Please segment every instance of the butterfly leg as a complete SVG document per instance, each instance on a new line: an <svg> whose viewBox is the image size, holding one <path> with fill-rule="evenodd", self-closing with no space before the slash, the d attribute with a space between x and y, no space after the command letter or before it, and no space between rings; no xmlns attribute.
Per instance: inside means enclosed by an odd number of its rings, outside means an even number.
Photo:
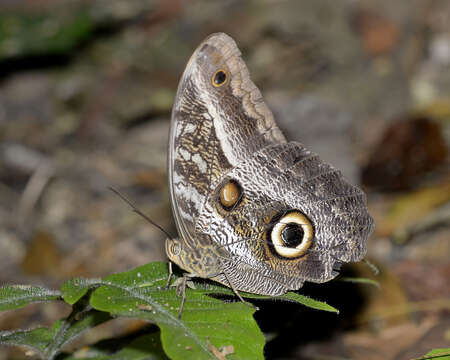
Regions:
<svg viewBox="0 0 450 360"><path fill-rule="evenodd" d="M180 278L176 279L174 283L171 285L176 287L176 294L177 296L181 296L181 302L178 314L178 319L181 319L182 312L183 310L186 297L186 287L188 287L195 290L195 286L190 279L189 281L188 278L196 277L196 275L194 274L188 273L184 273L182 278Z"/></svg>
<svg viewBox="0 0 450 360"><path fill-rule="evenodd" d="M168 266L169 274L165 288L166 290L168 289L170 285L170 281L173 275L173 272L172 263L170 260Z"/></svg>
<svg viewBox="0 0 450 360"><path fill-rule="evenodd" d="M223 269L222 272L226 279L230 287L234 293L240 300L242 302L247 306L248 306L255 309L256 311L260 309L259 308L253 304L248 302L244 300L238 291L230 280L227 274Z"/></svg>
<svg viewBox="0 0 450 360"><path fill-rule="evenodd" d="M184 306L186 295L187 274L184 274L182 279L183 279L182 283L181 284L181 289L178 287L177 285L176 293L178 297L180 294L178 293L181 291L181 297L182 295L181 302L178 314L178 319L181 320L182 313Z"/></svg>

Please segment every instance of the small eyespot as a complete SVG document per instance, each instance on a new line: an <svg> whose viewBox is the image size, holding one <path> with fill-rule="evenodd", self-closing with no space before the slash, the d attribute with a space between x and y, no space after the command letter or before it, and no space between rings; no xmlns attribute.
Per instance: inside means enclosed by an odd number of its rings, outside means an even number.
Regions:
<svg viewBox="0 0 450 360"><path fill-rule="evenodd" d="M220 190L219 196L219 200L221 205L225 210L229 211L234 207L241 201L242 197L242 189L240 185L234 180L229 180L224 184Z"/></svg>
<svg viewBox="0 0 450 360"><path fill-rule="evenodd" d="M226 71L222 69L216 71L212 78L212 85L216 87L220 87L224 85L227 81L228 80L228 76Z"/></svg>
<svg viewBox="0 0 450 360"><path fill-rule="evenodd" d="M270 233L270 237L271 243L276 254L284 258L296 258L302 256L308 249L312 245L312 241L314 234L313 226L307 217L299 211L291 211L277 220Z"/></svg>

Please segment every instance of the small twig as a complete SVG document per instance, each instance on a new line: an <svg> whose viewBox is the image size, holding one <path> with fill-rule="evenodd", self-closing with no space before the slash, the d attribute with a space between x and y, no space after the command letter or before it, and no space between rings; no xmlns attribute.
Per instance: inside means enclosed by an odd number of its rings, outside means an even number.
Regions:
<svg viewBox="0 0 450 360"><path fill-rule="evenodd" d="M19 201L17 213L17 221L20 228L22 228L25 224L30 215L44 189L54 174L54 170L52 166L47 162L42 162L36 169L30 178L23 192Z"/></svg>
<svg viewBox="0 0 450 360"><path fill-rule="evenodd" d="M375 276L378 276L380 272L380 271L376 265L375 265L366 258L364 259L363 260L363 261L373 272Z"/></svg>

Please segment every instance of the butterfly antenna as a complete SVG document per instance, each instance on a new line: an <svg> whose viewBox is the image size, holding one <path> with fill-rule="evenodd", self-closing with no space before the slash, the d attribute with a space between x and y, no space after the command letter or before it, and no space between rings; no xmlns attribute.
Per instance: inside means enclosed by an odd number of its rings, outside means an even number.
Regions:
<svg viewBox="0 0 450 360"><path fill-rule="evenodd" d="M128 199L117 190L112 187L108 188L118 196L131 207L133 211L142 217L146 220L151 224L157 228L162 232L170 239L172 240L172 238L170 234L163 228L158 224L151 219L141 211Z"/></svg>

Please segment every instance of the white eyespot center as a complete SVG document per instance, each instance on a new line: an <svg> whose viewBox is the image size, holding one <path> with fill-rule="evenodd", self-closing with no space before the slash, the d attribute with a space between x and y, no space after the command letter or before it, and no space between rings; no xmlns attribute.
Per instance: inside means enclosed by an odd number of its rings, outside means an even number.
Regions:
<svg viewBox="0 0 450 360"><path fill-rule="evenodd" d="M283 216L274 226L271 232L271 240L276 252L281 256L288 258L298 257L304 254L311 245L314 234L313 227L307 217L298 211L294 211ZM303 236L300 243L294 247L287 247L282 238L282 233L288 224L295 224L301 226L303 232Z"/></svg>

